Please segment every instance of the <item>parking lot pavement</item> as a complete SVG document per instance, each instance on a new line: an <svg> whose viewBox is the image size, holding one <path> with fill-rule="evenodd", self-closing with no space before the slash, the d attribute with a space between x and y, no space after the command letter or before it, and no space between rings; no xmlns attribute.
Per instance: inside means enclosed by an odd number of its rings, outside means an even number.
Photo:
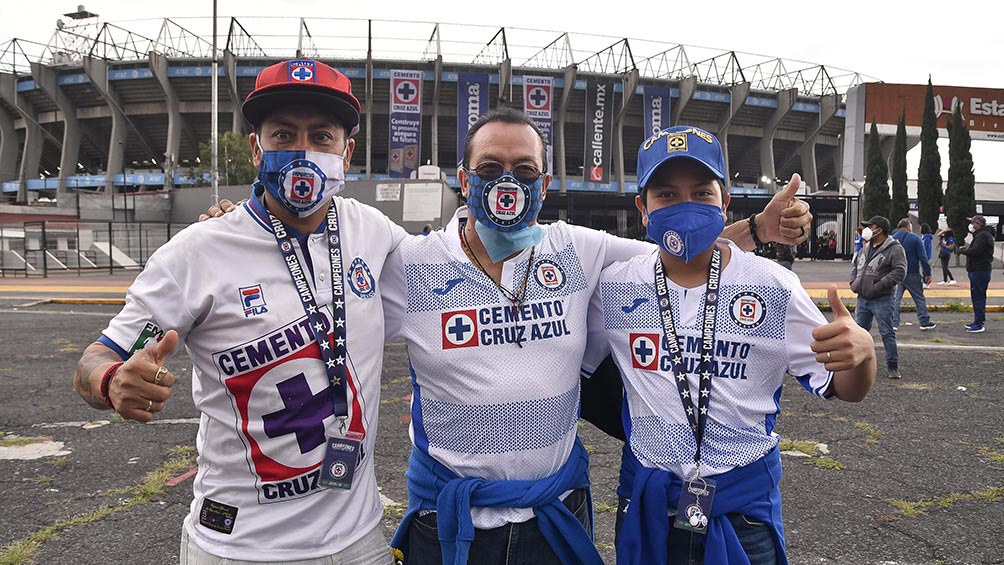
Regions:
<svg viewBox="0 0 1004 565"><path fill-rule="evenodd" d="M904 324L899 333L904 380L892 381L880 377L868 399L857 404L818 400L791 380L782 396L777 431L785 442L783 495L788 553L793 564L870 564L1003 563L1000 540L1004 538L1004 415L1001 405L1004 379L1004 347L995 326L1004 332L1004 319L990 318L986 334L966 334L962 329L967 313L938 313L936 330L926 333ZM75 361L119 307L104 305L27 304L22 299L0 298L0 391L0 486L4 493L0 535L0 563L28 562L49 564L118 563L177 564L180 524L189 507L197 416L191 399L188 360L182 351L168 361L179 378L169 405L153 425L130 423L88 407L72 392L71 377ZM377 477L386 501L384 530L390 536L407 501L405 472L409 450L408 429L411 391L404 344L396 341L386 346L380 426L376 453ZM597 545L611 564L616 481L621 443L582 423L581 436L591 454Z"/></svg>

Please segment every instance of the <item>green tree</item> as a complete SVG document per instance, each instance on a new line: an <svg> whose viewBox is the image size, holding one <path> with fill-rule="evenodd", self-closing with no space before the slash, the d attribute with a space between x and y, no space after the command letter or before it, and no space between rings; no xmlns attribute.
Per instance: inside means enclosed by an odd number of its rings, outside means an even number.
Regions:
<svg viewBox="0 0 1004 565"><path fill-rule="evenodd" d="M861 207L864 220L877 215L888 216L890 209L890 197L888 179L888 167L885 160L882 156L880 139L874 119L869 134L868 148L866 153L867 165L866 179L863 191L864 199Z"/></svg>
<svg viewBox="0 0 1004 565"><path fill-rule="evenodd" d="M928 224L933 227L937 226L944 198L942 190L941 159L937 141L939 136L937 128L937 120L934 109L933 88L929 77L926 92L921 134L921 154L918 172L918 190L917 197L919 222Z"/></svg>
<svg viewBox="0 0 1004 565"><path fill-rule="evenodd" d="M905 109L903 109L898 123L891 165L892 199L888 218L893 224L909 216L909 200L907 186L906 160L907 144L905 125Z"/></svg>
<svg viewBox="0 0 1004 565"><path fill-rule="evenodd" d="M960 106L955 106L952 117L948 123L949 135L949 167L947 187L944 197L947 223L961 238L967 233L968 219L976 213L975 194L975 181L973 161L970 149L971 145L971 137L962 117Z"/></svg>
<svg viewBox="0 0 1004 565"><path fill-rule="evenodd" d="M236 132L228 131L221 134L218 138L218 156L219 184L222 186L251 184L257 178L257 171L252 161L250 147L247 138ZM211 168L211 142L199 143L200 155L200 164L198 170L200 174L209 172ZM199 184L205 186L208 182L200 181Z"/></svg>

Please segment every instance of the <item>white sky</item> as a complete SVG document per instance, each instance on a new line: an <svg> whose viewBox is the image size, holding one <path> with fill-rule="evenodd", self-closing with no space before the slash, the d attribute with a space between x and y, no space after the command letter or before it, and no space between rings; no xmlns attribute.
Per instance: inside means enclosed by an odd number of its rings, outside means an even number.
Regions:
<svg viewBox="0 0 1004 565"><path fill-rule="evenodd" d="M855 0L832 2L777 1L661 2L657 0L614 0L610 2L582 2L572 9L568 3L514 0L504 2L365 0L338 2L315 0L219 0L221 43L224 39L229 16L261 16L334 17L471 24L573 32L662 41L772 56L852 70L892 83L924 83L930 73L935 84L1004 89L1004 34L984 24L1000 16L991 2L959 0L947 3L908 3ZM212 16L212 3L208 0L173 0L165 2L106 0L32 0L30 9L14 10L15 0L1 0L0 44L15 36L46 44L51 36L56 19L83 3L87 10L98 13L103 21L117 22L145 18ZM984 182L1004 182L1004 143L974 141L973 146L976 180ZM915 178L920 146L908 154L908 175ZM947 139L942 141L943 176L947 177ZM606 6L596 11L590 6Z"/></svg>

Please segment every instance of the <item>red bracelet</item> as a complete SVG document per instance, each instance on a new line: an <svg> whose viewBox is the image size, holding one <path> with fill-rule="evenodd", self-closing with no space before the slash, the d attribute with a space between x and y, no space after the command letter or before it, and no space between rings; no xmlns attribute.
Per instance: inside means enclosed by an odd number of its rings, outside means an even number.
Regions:
<svg viewBox="0 0 1004 565"><path fill-rule="evenodd" d="M115 408L109 395L110 382L117 373L118 369L123 365L123 362L118 362L113 364L107 369L102 378L100 386L100 393L105 404L110 408L114 410Z"/></svg>

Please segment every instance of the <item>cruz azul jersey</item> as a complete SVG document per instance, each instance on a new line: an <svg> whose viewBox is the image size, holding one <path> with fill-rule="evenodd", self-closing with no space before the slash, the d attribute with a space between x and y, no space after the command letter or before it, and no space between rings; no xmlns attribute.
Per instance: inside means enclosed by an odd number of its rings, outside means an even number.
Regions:
<svg viewBox="0 0 1004 565"><path fill-rule="evenodd" d="M526 286L526 300L518 312L486 275L469 260L461 245L458 229L468 212L462 207L444 230L404 242L389 260L387 274L404 274L407 294L394 294L404 285L387 283L384 288L388 337L401 336L407 341L413 384L411 439L416 446L460 476L499 480L536 480L553 474L567 461L576 435L579 401L579 374L586 341L586 321L590 299L603 266L653 249L651 245L560 222L543 226L545 237L535 248ZM533 518L532 509L473 509L474 526L486 529ZM528 248L503 264L501 280L508 289L520 288L532 253Z"/></svg>
<svg viewBox="0 0 1004 565"><path fill-rule="evenodd" d="M124 309L111 321L101 340L126 357L172 329L177 330L193 363L192 394L201 418L197 439L199 458L192 505L184 525L201 548L218 556L241 560L298 560L328 555L346 548L378 524L383 513L374 475L373 454L379 404L384 332L382 302L377 285L387 257L407 235L376 209L337 196L345 286L348 364L348 429L366 434L351 490L320 487L318 481L327 435L338 435L332 391L314 334L275 239L267 216L256 198L225 217L191 225L157 251L129 289ZM318 307L325 312L325 334L332 339L332 283L325 222L318 232L307 237L313 273L307 275ZM302 246L293 244L305 269Z"/></svg>
<svg viewBox="0 0 1004 565"><path fill-rule="evenodd" d="M731 258L721 273L716 320L710 403L702 447L702 475L719 474L755 461L770 452L779 440L774 432L785 373L794 376L807 391L826 399L832 376L811 352L812 330L827 322L793 273L768 260L743 251L724 239L717 244L731 248ZM647 467L665 470L687 478L694 476L695 441L677 386L663 332L653 270L660 254L654 252L605 269L589 312L590 346L584 369L592 369L611 351L624 380L629 416L626 429L634 456ZM698 368L706 286L686 289L667 279L670 300L691 394L698 392Z"/></svg>

